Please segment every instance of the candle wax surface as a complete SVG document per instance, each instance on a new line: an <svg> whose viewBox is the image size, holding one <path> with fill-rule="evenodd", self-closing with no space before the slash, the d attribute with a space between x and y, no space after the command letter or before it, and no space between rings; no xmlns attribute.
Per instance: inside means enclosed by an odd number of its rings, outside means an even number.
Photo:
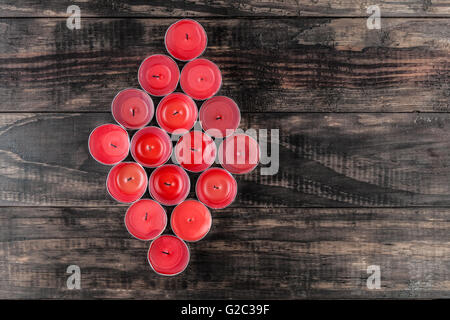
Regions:
<svg viewBox="0 0 450 320"><path fill-rule="evenodd" d="M149 181L149 190L152 198L164 205L168 205L169 206L178 204L184 200L185 200L189 193L190 189L190 182L189 177L185 171L180 166L170 164L168 165L164 165L154 170L151 175Z"/></svg>
<svg viewBox="0 0 450 320"><path fill-rule="evenodd" d="M166 95L172 92L176 89L180 75L179 69L174 60L165 55L152 55L144 60L141 65L138 72L138 80L142 88L149 93L155 96L161 96Z"/></svg>
<svg viewBox="0 0 450 320"><path fill-rule="evenodd" d="M215 209L221 209L226 207L234 201L237 193L237 183L233 176L225 170L220 168L210 168L201 174L197 180L196 189L197 198L203 203L209 207Z"/></svg>
<svg viewBox="0 0 450 320"><path fill-rule="evenodd" d="M141 199L130 206L127 211L125 217L125 225L130 234L131 234L138 239L143 240L150 240L155 238L163 232L167 224L167 216L165 211L159 203L149 199Z"/></svg>
<svg viewBox="0 0 450 320"><path fill-rule="evenodd" d="M198 111L195 102L187 95L180 93L172 93L161 100L158 106L156 115L158 124L165 130L170 133L182 134L187 132L193 127L198 116Z"/></svg>
<svg viewBox="0 0 450 320"><path fill-rule="evenodd" d="M239 108L233 100L224 96L216 96L204 102L200 110L200 120L202 128L211 136L221 138L231 135L239 125L241 117Z"/></svg>
<svg viewBox="0 0 450 320"><path fill-rule="evenodd" d="M154 107L153 102L149 95L143 91L138 89L125 89L117 94L112 103L112 113L115 120L127 129L140 129L149 123L153 117L154 113Z"/></svg>
<svg viewBox="0 0 450 320"><path fill-rule="evenodd" d="M169 276L178 274L185 270L189 262L190 257L187 245L180 239L171 235L162 235L151 242L148 254L148 260L151 266L156 273Z"/></svg>
<svg viewBox="0 0 450 320"><path fill-rule="evenodd" d="M113 198L119 202L130 203L135 201L142 197L147 187L147 176L145 171L139 164L132 162L122 162L113 167L110 171L107 178L107 187L108 191Z"/></svg>
<svg viewBox="0 0 450 320"><path fill-rule="evenodd" d="M245 134L234 134L223 141L219 148L219 160L223 168L234 174L244 174L253 170L259 164L260 151L259 146L255 139Z"/></svg>
<svg viewBox="0 0 450 320"><path fill-rule="evenodd" d="M167 51L175 58L182 61L186 61L194 59L201 55L205 50L207 43L207 36L205 31L199 23L190 19L182 19L171 25L168 29L165 36L165 43Z"/></svg>
<svg viewBox="0 0 450 320"><path fill-rule="evenodd" d="M90 153L95 160L106 165L113 165L118 163L126 158L129 152L130 143L128 134L124 128L114 124L105 124L94 129L90 135L88 144Z"/></svg>
<svg viewBox="0 0 450 320"><path fill-rule="evenodd" d="M200 131L192 131L182 136L177 143L175 149L175 154L177 162L184 168L189 171L195 172L199 172L204 170L211 166L215 159L216 155L216 146L211 137Z"/></svg>
<svg viewBox="0 0 450 320"><path fill-rule="evenodd" d="M219 68L212 62L206 59L197 59L187 63L182 70L181 74L180 83L182 90L188 95L194 99L199 100L204 100L210 98L218 92L221 86L222 78Z"/></svg>
<svg viewBox="0 0 450 320"><path fill-rule="evenodd" d="M209 231L212 223L212 218L210 212L206 206L200 202L195 200L186 200L177 206L173 211L171 217L171 226L173 231L177 236L186 241L197 241L202 239Z"/></svg>
<svg viewBox="0 0 450 320"><path fill-rule="evenodd" d="M157 127L146 127L136 132L131 141L131 152L133 157L137 162L145 167L157 167L167 162L172 152L172 143L169 136L161 129Z"/></svg>

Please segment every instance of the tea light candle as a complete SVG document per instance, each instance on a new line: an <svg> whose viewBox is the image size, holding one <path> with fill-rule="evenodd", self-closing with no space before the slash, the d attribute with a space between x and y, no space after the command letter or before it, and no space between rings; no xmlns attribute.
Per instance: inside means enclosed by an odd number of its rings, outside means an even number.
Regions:
<svg viewBox="0 0 450 320"><path fill-rule="evenodd" d="M182 19L171 25L168 29L165 36L165 43L167 51L175 58L179 60L186 61L194 59L201 55L207 47L207 36L205 31L199 23L191 19Z"/></svg>
<svg viewBox="0 0 450 320"><path fill-rule="evenodd" d="M225 170L220 168L210 168L201 174L197 180L196 189L197 198L208 207L215 209L221 209L230 205L235 199L237 192L237 183L233 176Z"/></svg>
<svg viewBox="0 0 450 320"><path fill-rule="evenodd" d="M239 125L241 117L239 108L233 100L224 96L216 96L204 102L201 107L200 112L200 122L203 129L208 132L211 136L221 138L231 135Z"/></svg>
<svg viewBox="0 0 450 320"><path fill-rule="evenodd" d="M151 175L149 181L149 190L152 198L164 205L170 206L178 204L184 200L185 200L189 193L190 189L190 182L189 177L185 171L180 167L176 165L168 164L170 165L164 165L154 170Z"/></svg>
<svg viewBox="0 0 450 320"><path fill-rule="evenodd" d="M149 199L141 199L130 206L127 211L125 217L125 225L129 233L136 238L140 240L150 240L155 238L163 232L167 224L167 216L165 211L159 203Z"/></svg>
<svg viewBox="0 0 450 320"><path fill-rule="evenodd" d="M167 162L172 152L172 143L168 134L158 127L146 127L136 132L131 141L131 153L136 162L145 167L157 167Z"/></svg>
<svg viewBox="0 0 450 320"><path fill-rule="evenodd" d="M166 95L174 91L178 83L180 75L179 68L173 59L165 55L157 54L158 55L153 55L145 59L140 66L138 72L138 80L142 88L149 93L155 96L161 96Z"/></svg>
<svg viewBox="0 0 450 320"><path fill-rule="evenodd" d="M186 200L177 206L173 211L171 217L171 227L174 233L183 240L192 242L200 240L209 232L212 222L212 218L210 212L207 207L200 202L195 200Z"/></svg>
<svg viewBox="0 0 450 320"><path fill-rule="evenodd" d="M198 111L195 102L187 95L180 93L172 93L161 100L157 108L156 117L159 126L170 133L182 134L187 132L193 127L198 116Z"/></svg>
<svg viewBox="0 0 450 320"><path fill-rule="evenodd" d="M122 162L113 167L110 171L107 178L107 189L110 195L117 201L125 203L130 203L140 199L145 192L148 182L146 173L142 166L133 162Z"/></svg>
<svg viewBox="0 0 450 320"><path fill-rule="evenodd" d="M182 240L177 237L170 235L163 235L153 240L151 244L148 253L148 260L150 265L155 272L161 275L172 276L179 274L185 270L189 262L190 256L188 247Z"/></svg>
<svg viewBox="0 0 450 320"><path fill-rule="evenodd" d="M225 139L219 147L219 152L218 154L219 160L223 168L234 174L244 174L250 172L259 164L260 152L259 146L255 139L254 139L248 135L242 134L235 134Z"/></svg>
<svg viewBox="0 0 450 320"><path fill-rule="evenodd" d="M142 90L130 88L120 91L113 100L111 109L114 119L120 124L126 128L136 130L134 129L139 129L147 125L153 117L154 113L154 107L153 102L149 95Z"/></svg>
<svg viewBox="0 0 450 320"><path fill-rule="evenodd" d="M113 165L118 163L125 159L128 155L130 146L129 136L125 129L115 124L104 124L94 129L89 136L88 146L91 156L97 161L102 164L109 165Z"/></svg>
<svg viewBox="0 0 450 320"><path fill-rule="evenodd" d="M204 100L210 98L218 92L221 86L222 80L221 72L216 64L206 59L197 59L187 63L182 70L180 80L180 84L183 91L194 99L199 100Z"/></svg>
<svg viewBox="0 0 450 320"><path fill-rule="evenodd" d="M216 146L211 137L200 131L192 131L182 136L178 141L175 147L175 156L178 163L185 169L192 172L199 172L204 170L211 166L215 159L216 155Z"/></svg>

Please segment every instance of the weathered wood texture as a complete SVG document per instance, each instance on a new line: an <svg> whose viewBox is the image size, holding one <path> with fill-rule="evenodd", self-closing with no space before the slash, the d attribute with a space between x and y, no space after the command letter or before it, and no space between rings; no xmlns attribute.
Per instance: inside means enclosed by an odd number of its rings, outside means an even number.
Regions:
<svg viewBox="0 0 450 320"><path fill-rule="evenodd" d="M274 175L260 175L260 168L248 175L238 176L239 192L235 207L297 207L301 206L338 207L346 206L365 207L450 206L450 114L444 113L392 113L348 114L318 113L296 114L249 113L242 116L241 127L245 129L280 129L279 160L279 172ZM112 121L112 116L106 113L58 114L1 114L0 122L0 205L35 206L100 206L116 204L106 195L105 180L109 167L98 164L88 155L87 142L90 131L98 125Z"/></svg>
<svg viewBox="0 0 450 320"><path fill-rule="evenodd" d="M77 1L68 2L53 0L46 1L34 0L17 1L11 0L3 0L0 4L1 17L65 17L68 6L74 4L79 6L83 17L102 17L109 16L132 17L189 16L193 17L200 16L243 16L247 17L268 16L290 16L294 17L315 16L326 16L363 17L367 16L367 7L375 4L380 6L382 16L407 16L411 17L420 16L450 16L450 0L403 0L397 1L381 0L377 1L361 0L211 0L172 0L168 1L162 0L107 1L103 0Z"/></svg>
<svg viewBox="0 0 450 320"><path fill-rule="evenodd" d="M203 241L191 244L191 262L186 272L174 278L157 276L149 267L146 258L149 243L131 238L123 224L124 208L2 208L0 214L0 298L130 298L134 299L257 298L287 299L322 298L449 298L450 238L450 209L296 209L279 208L261 209L226 209L214 213L212 230ZM368 265L380 265L382 289L369 291L366 286ZM73 263L81 268L81 290L68 290L66 268Z"/></svg>
<svg viewBox="0 0 450 320"><path fill-rule="evenodd" d="M235 98L244 112L302 112L306 111L363 112L449 111L450 81L450 36L449 19L382 19L382 30L368 30L364 19L200 19L210 38L205 56L218 64L223 73L223 86L220 93ZM65 19L0 19L0 31L4 40L0 44L0 112L33 111L75 112L109 111L112 99L119 90L128 87L138 87L137 72L140 63L148 54L165 53L163 41L165 30L175 19L83 19L81 30L68 30Z"/></svg>

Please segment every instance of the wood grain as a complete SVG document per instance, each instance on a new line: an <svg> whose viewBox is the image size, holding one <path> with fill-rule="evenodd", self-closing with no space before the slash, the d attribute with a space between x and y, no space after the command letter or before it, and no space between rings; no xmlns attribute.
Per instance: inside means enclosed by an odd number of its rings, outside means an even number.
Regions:
<svg viewBox="0 0 450 320"><path fill-rule="evenodd" d="M372 113L368 114L348 113L344 114L322 113L289 114L247 113L242 116L241 127L245 129L279 129L279 171L274 175L260 175L262 166L250 174L238 176L239 192L235 207L347 207L382 207L445 206L450 205L450 166L450 114L442 113ZM101 124L113 121L111 115L105 113L59 114L44 114L24 113L20 114L1 114L0 122L0 205L29 206L108 206L116 204L106 195L105 182L109 167L98 164L89 156L87 146L88 136L92 129ZM193 175L192 182L193 187L197 176Z"/></svg>
<svg viewBox="0 0 450 320"><path fill-rule="evenodd" d="M244 112L399 112L424 111L449 112L450 31L448 19L383 19L381 30L368 30L364 19L221 19L199 19L208 32L209 40L205 56L218 64L223 74L223 85L220 93L235 98ZM7 112L63 112L88 112L109 111L112 99L118 91L128 87L138 87L137 72L140 63L146 56L156 53L165 53L163 38L166 29L175 19L85 19L80 30L69 30L64 19L0 19L0 30L5 39L0 45L0 112Z"/></svg>
<svg viewBox="0 0 450 320"><path fill-rule="evenodd" d="M124 208L1 208L0 215L0 298L56 298L207 299L246 299L363 298L450 298L448 272L450 265L450 209L348 209L240 208L226 209L213 213L213 228L204 240L190 245L191 261L187 270L176 278L161 277L152 272L146 260L148 243L131 238L123 224ZM73 263L81 268L81 290L68 290L66 268ZM381 273L381 290L369 290L366 286L368 265L379 265Z"/></svg>
<svg viewBox="0 0 450 320"><path fill-rule="evenodd" d="M186 0L164 1L160 0L110 1L98 0L92 1L77 1L69 3L53 0L49 1L27 0L18 1L8 0L3 0L0 5L1 17L65 17L68 5L75 4L79 6L83 17L102 17L109 16L132 17L160 17L183 16L187 17L206 16L242 16L246 17L273 16L290 16L294 17L315 16L329 16L362 17L367 16L367 7L374 4L379 5L383 16L406 16L410 17L423 16L450 16L450 2L446 0L430 0L394 1L382 0L374 2L366 0L226 0Z"/></svg>

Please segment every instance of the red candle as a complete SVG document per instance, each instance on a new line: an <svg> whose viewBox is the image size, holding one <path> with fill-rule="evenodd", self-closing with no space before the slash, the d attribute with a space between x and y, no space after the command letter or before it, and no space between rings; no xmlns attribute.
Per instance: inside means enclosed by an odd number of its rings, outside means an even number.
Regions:
<svg viewBox="0 0 450 320"><path fill-rule="evenodd" d="M157 108L156 117L159 126L170 133L180 134L185 133L191 129L194 125L198 115L197 107L194 101L187 95L180 93L172 93L161 100Z"/></svg>
<svg viewBox="0 0 450 320"><path fill-rule="evenodd" d="M151 127L146 127L136 132L131 141L131 153L133 158L140 164L145 167L157 167L167 162L172 152L172 143L168 134L158 127Z"/></svg>
<svg viewBox="0 0 450 320"><path fill-rule="evenodd" d="M196 100L204 100L210 98L218 92L221 86L222 78L219 68L212 62L206 59L197 59L187 63L184 67L181 73L180 84L183 91Z"/></svg>
<svg viewBox="0 0 450 320"><path fill-rule="evenodd" d="M142 88L149 93L156 96L161 96L166 95L174 91L177 86L180 75L179 68L173 59L165 55L156 54L146 58L139 67L138 76L138 80Z"/></svg>
<svg viewBox="0 0 450 320"><path fill-rule="evenodd" d="M113 165L118 163L125 159L128 155L130 146L129 136L125 129L115 124L104 124L94 129L90 134L88 143L89 151L93 158L97 161L106 165Z"/></svg>
<svg viewBox="0 0 450 320"><path fill-rule="evenodd" d="M149 190L152 198L164 205L170 206L178 204L184 200L185 200L189 193L190 189L190 182L189 177L183 169L176 165L171 164L167 165L164 165L154 170L151 175L149 181Z"/></svg>
<svg viewBox="0 0 450 320"><path fill-rule="evenodd" d="M153 117L154 113L154 107L153 102L149 95L142 90L130 88L121 91L114 97L112 104L112 113L115 120L124 127L130 129L139 129L147 125Z"/></svg>
<svg viewBox="0 0 450 320"><path fill-rule="evenodd" d="M200 202L195 200L186 200L177 206L173 211L171 217L171 227L174 233L183 240L192 242L200 240L209 232L212 222L211 214L207 207Z"/></svg>
<svg viewBox="0 0 450 320"><path fill-rule="evenodd" d="M216 146L211 137L200 131L192 131L182 136L177 143L175 149L175 156L178 163L186 170L194 172L199 172L204 170L211 166L215 159L216 155Z"/></svg>
<svg viewBox="0 0 450 320"><path fill-rule="evenodd" d="M125 203L130 203L140 199L145 192L148 183L146 172L139 164L132 162L122 162L113 167L110 171L107 178L107 189L110 195L117 201Z"/></svg>
<svg viewBox="0 0 450 320"><path fill-rule="evenodd" d="M209 207L215 209L221 209L226 207L234 201L237 193L237 183L233 176L224 169L216 168L210 168L201 174L197 181L196 190L197 198L203 203Z"/></svg>
<svg viewBox="0 0 450 320"><path fill-rule="evenodd" d="M233 100L224 96L216 96L204 102L201 107L200 112L200 121L202 128L212 136L222 138L231 135L239 125L241 117L239 108Z"/></svg>
<svg viewBox="0 0 450 320"><path fill-rule="evenodd" d="M130 206L127 211L125 217L125 224L128 231L131 235L141 240L150 240L155 238L163 232L167 224L167 216L165 211L159 203L149 199L141 199Z"/></svg>
<svg viewBox="0 0 450 320"><path fill-rule="evenodd" d="M171 276L179 274L185 270L189 262L190 256L188 246L180 239L171 235L162 235L151 242L148 254L148 260L150 265L155 272L161 275Z"/></svg>
<svg viewBox="0 0 450 320"><path fill-rule="evenodd" d="M223 141L219 148L219 160L223 168L232 173L239 174L244 174L253 170L259 164L260 151L259 146L255 139L245 134L234 134Z"/></svg>
<svg viewBox="0 0 450 320"><path fill-rule="evenodd" d="M165 43L167 51L175 58L179 60L186 61L194 59L201 55L206 48L207 42L207 36L205 31L199 23L190 19L182 19L171 25L168 29L165 36Z"/></svg>

